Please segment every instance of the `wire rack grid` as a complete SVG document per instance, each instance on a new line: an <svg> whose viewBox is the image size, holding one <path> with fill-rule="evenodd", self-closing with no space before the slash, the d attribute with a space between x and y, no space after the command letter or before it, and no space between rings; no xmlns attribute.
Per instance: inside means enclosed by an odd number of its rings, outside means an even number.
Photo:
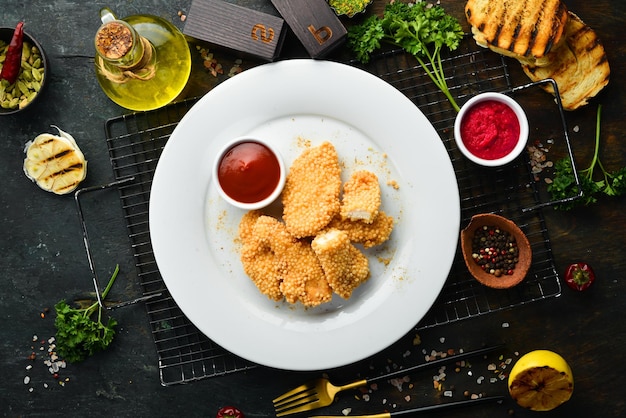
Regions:
<svg viewBox="0 0 626 418"><path fill-rule="evenodd" d="M453 163L458 182L461 201L461 223L466 224L473 214L485 212L498 213L515 221L526 233L533 248L533 263L526 281L510 290L492 290L480 285L469 276L458 251L448 279L438 299L426 316L416 325L416 329L429 328L560 295L561 287L554 264L548 233L541 209L528 210L542 205L537 185L530 172L528 159L523 157L510 166L494 170L480 169L460 156L452 138L455 111L412 58L397 51L388 51L361 68L377 75L404 93L423 111L440 135ZM236 356L217 345L200 332L184 315L167 290L161 277L152 251L148 221L150 191L153 175L163 148L177 124L198 99L194 98L172 104L154 111L129 114L108 120L105 127L110 159L116 180L133 179L119 184L119 193L140 283L145 297L149 297L145 304L158 356L161 383L166 386L250 369L257 366ZM461 49L443 60L444 69L451 92L460 102L477 93L485 91L511 91L512 87L506 62L496 55L471 47L472 42L463 42Z"/></svg>

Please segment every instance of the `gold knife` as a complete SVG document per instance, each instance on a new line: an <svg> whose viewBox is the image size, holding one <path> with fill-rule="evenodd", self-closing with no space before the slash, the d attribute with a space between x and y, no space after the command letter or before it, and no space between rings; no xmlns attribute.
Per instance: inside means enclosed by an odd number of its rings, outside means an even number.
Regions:
<svg viewBox="0 0 626 418"><path fill-rule="evenodd" d="M416 413L459 407L470 406L490 402L501 402L504 398L504 396L492 396L490 397L484 397L473 399L445 403L420 407L398 411L380 413L371 415L362 415L350 416L353 418L393 418ZM311 416L308 418L345 418L345 416L319 415Z"/></svg>

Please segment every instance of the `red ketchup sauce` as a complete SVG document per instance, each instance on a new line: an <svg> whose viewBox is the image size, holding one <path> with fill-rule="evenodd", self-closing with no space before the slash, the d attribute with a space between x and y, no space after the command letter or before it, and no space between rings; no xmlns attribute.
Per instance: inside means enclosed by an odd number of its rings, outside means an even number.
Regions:
<svg viewBox="0 0 626 418"><path fill-rule="evenodd" d="M269 197L278 185L280 177L280 168L278 159L270 149L259 143L251 141L238 143L227 151L220 161L218 169L218 180L224 192L234 200L244 203L254 203Z"/></svg>
<svg viewBox="0 0 626 418"><path fill-rule="evenodd" d="M505 156L512 151L518 140L520 132L520 124L513 110L507 104L493 100L487 100L478 103L470 108L461 121L461 137L464 144L471 153L480 158L488 160L494 160Z"/></svg>

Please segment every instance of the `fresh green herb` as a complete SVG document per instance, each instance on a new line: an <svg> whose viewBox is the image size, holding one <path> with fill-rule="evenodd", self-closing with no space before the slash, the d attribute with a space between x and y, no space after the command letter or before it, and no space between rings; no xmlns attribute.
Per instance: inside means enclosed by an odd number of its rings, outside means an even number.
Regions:
<svg viewBox="0 0 626 418"><path fill-rule="evenodd" d="M596 125L595 147L594 154L590 166L585 169L578 171L579 182L583 193L581 198L555 205L554 208L562 210L569 210L580 205L588 205L597 202L599 195L614 196L618 196L626 194L626 166L615 172L608 172L604 167L599 158L601 118L601 105L599 105L597 110ZM566 199L577 195L579 192L570 158L564 158L555 162L555 168L553 182L549 184L547 189L551 194L552 200L557 200ZM599 179L594 178L594 171L597 166L601 170L602 177Z"/></svg>
<svg viewBox="0 0 626 418"><path fill-rule="evenodd" d="M442 7L429 4L421 1L416 3L404 3L398 1L386 4L383 17L371 16L362 23L348 28L348 44L355 53L358 60L364 63L369 61L372 53L381 47L381 42L401 47L416 58L426 73L448 99L457 112L459 107L449 91L442 65L441 52L445 45L451 52L457 48L464 34L461 26L457 19L447 14Z"/></svg>
<svg viewBox="0 0 626 418"><path fill-rule="evenodd" d="M57 330L56 337L57 348L60 356L70 363L80 362L99 351L103 350L108 347L114 338L117 321L110 316L105 325L102 321L103 309L97 301L85 308L74 308L67 304L64 299L55 305L56 315L55 326ZM119 271L119 265L115 270L102 294L102 300L104 300L115 280ZM94 318L97 311L97 322Z"/></svg>

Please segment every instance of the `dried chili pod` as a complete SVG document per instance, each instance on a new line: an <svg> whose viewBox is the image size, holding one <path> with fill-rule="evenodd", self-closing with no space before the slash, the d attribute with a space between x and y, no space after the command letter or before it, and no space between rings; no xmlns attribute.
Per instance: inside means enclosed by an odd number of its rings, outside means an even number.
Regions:
<svg viewBox="0 0 626 418"><path fill-rule="evenodd" d="M6 79L11 84L15 83L19 75L21 68L21 62L23 46L23 22L19 22L16 27L8 48L5 60L0 75L0 79Z"/></svg>

